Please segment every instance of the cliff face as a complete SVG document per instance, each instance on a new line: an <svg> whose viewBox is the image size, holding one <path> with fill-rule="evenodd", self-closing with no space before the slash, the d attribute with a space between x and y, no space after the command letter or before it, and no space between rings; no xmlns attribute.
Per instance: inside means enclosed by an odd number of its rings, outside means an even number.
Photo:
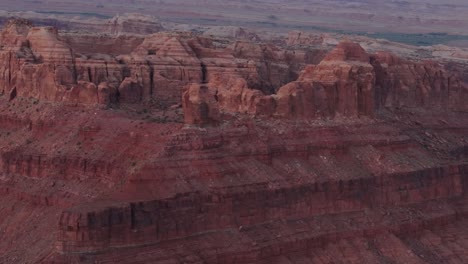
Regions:
<svg viewBox="0 0 468 264"><path fill-rule="evenodd" d="M372 57L372 61L377 75L376 90L377 107L385 106L388 107L414 107L433 108L443 110L466 110L467 106L466 102L468 94L467 85L460 76L446 71L442 66L435 62L428 61L419 63L413 63L397 57L389 53L381 52Z"/></svg>
<svg viewBox="0 0 468 264"><path fill-rule="evenodd" d="M468 171L468 117L466 113L466 85L458 72L436 62L414 61L383 52L369 54L359 45L349 41L342 41L330 51L299 47L311 39L290 35L290 46L203 37L187 33L159 33L143 37L128 36L102 37L103 41L94 46L86 36L67 33L64 38L53 28L34 27L25 20L9 23L0 36L0 201L0 263L153 263L326 263L346 260L357 263L422 262L443 263L450 255L466 264L468 258L460 249L466 242ZM104 53L107 47L112 47L112 52Z"/></svg>
<svg viewBox="0 0 468 264"><path fill-rule="evenodd" d="M374 112L375 73L373 68L369 63L369 56L358 44L343 42L333 49L317 67L310 67L306 69L299 79L300 82L313 83L324 90L327 97L325 101L328 107L328 114L333 116L337 114L345 116L357 117L361 115L372 117Z"/></svg>
<svg viewBox="0 0 468 264"><path fill-rule="evenodd" d="M32 28L29 24L12 22L8 24L2 34L0 56L2 59L1 70L3 74L0 84L2 88L2 93L13 94L23 97L32 97L49 101L62 101L70 94L78 89L77 94L84 88L82 87L76 88L72 86L77 84L76 72L72 50L64 43L60 41L56 30L52 28Z"/></svg>
<svg viewBox="0 0 468 264"><path fill-rule="evenodd" d="M184 96L190 98L190 89L199 89L200 85L211 90L210 107L229 113L245 113L262 116L272 116L298 119L309 119L343 117L357 117L366 116L372 118L378 109L395 109L401 107L416 107L430 109L465 111L467 106L464 102L468 93L468 88L458 75L449 73L440 65L435 62L414 62L401 59L394 55L382 52L370 56L357 44L346 41L336 46L318 65L307 65L297 79L279 88L275 95L266 95L249 87L248 83L239 75L235 78L218 77L207 84L192 85Z"/></svg>

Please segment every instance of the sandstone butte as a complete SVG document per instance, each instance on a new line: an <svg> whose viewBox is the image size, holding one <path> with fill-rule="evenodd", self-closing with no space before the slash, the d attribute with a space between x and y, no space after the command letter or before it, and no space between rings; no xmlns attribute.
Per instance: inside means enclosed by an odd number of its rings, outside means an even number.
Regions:
<svg viewBox="0 0 468 264"><path fill-rule="evenodd" d="M468 180L468 86L461 71L438 61L419 61L384 52L369 53L353 41L343 41L329 49L322 44L325 38L305 39L292 35L281 44L224 38L188 33L157 33L139 37L103 35L98 43L95 37L62 33L51 27L36 27L23 19L7 23L0 37L0 263L468 263Z"/></svg>

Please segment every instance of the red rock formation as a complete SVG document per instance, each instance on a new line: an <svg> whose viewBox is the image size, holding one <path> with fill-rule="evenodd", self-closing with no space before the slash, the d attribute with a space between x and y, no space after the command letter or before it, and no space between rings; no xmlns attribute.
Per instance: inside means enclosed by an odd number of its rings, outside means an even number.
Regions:
<svg viewBox="0 0 468 264"><path fill-rule="evenodd" d="M337 262L345 260L358 263L417 262L440 263L454 255L463 263L468 261L462 250L466 234L468 176L468 116L462 111L463 85L455 76L434 63L409 61L389 54L368 55L358 44L342 42L316 65L306 65L305 50L285 50L274 45L239 42L230 43L183 33L160 33L148 36L129 51L118 55L92 53L83 44L78 52L52 28L35 28L25 21L17 21L8 25L1 35L0 64L0 182L0 263L94 263L103 262L140 263L264 263ZM109 104L109 108L88 105Z"/></svg>
<svg viewBox="0 0 468 264"><path fill-rule="evenodd" d="M132 65L122 65L114 58L108 57L93 59L87 59L77 58L69 46L61 41L54 28L32 28L28 25L21 25L22 29L17 29L18 25L11 23L3 34L2 40L7 40L3 45L2 56L7 63L0 65L6 74L2 80L2 85L7 93L17 86L18 96L29 96L50 101L63 101L90 104L100 103L98 99L97 88L90 88L105 82L115 87L120 87L122 91L122 103L138 103L151 98L154 86L169 86L157 90L163 93L165 89L169 95L164 94L160 96L169 100L173 93L170 89L178 90L174 86L180 86L180 81L190 82L199 80L199 63L193 54L177 54L178 50L185 48L177 46L175 38L166 38L157 45L163 46L157 55L168 58L158 65L149 65L145 58L138 50L144 50L150 40L144 42L134 55L128 59ZM195 80L190 77L181 77L181 68L177 69L177 65L187 65L190 64L196 67ZM160 70L168 72L162 78ZM169 84L174 82L173 87ZM133 79L125 79L129 77Z"/></svg>
<svg viewBox="0 0 468 264"><path fill-rule="evenodd" d="M220 121L218 105L215 101L215 94L205 86L201 85L191 85L184 94L182 99L182 103L184 108L185 116L185 122L188 124L195 124L200 125L209 124L213 124Z"/></svg>
<svg viewBox="0 0 468 264"><path fill-rule="evenodd" d="M413 62L404 60L388 53L380 53L370 56L357 44L346 41L341 43L336 47L317 65L309 65L302 72L296 81L288 83L282 87L273 95L265 95L249 86L249 82L243 79L239 73L236 77L220 78L214 77L208 85L212 92L219 99L211 101L218 105L221 111L229 113L246 113L255 115L272 116L298 119L312 119L341 116L354 118L364 116L373 117L376 111L385 107L392 109L400 107L421 107L433 109L441 109L466 110L465 99L468 91L466 85L455 75L451 75L435 63L431 62ZM268 53L255 52L274 59L276 54L270 49ZM239 43L235 49L241 55L244 50Z"/></svg>
<svg viewBox="0 0 468 264"><path fill-rule="evenodd" d="M220 110L232 113L245 113L270 116L275 115L290 118L304 118L313 119L319 117L334 117L338 115L352 117L367 116L372 117L375 109L374 104L374 84L375 80L374 71L368 55L359 45L345 42L337 46L319 65L307 67L296 81L281 87L275 95L265 96L259 91L249 88L246 81L240 77L215 79L207 85L219 99L211 101L219 105Z"/></svg>
<svg viewBox="0 0 468 264"><path fill-rule="evenodd" d="M375 74L368 55L358 44L347 42L342 42L326 56L324 60L316 67L307 68L300 77L298 81L307 82L318 82L323 88L327 97L326 101L329 109L329 113L333 116L337 114L345 116L357 117L361 115L368 116L373 116L374 110L374 92Z"/></svg>
<svg viewBox="0 0 468 264"><path fill-rule="evenodd" d="M2 35L2 43L3 47L0 53L3 62L0 66L1 70L4 74L0 84L7 93L15 88L18 96L29 97L27 96L54 101L60 101L69 91L76 82L74 69L72 64L73 60L73 55L71 49L65 44L58 39L57 31L52 28L32 28L29 24L12 22L6 28Z"/></svg>
<svg viewBox="0 0 468 264"><path fill-rule="evenodd" d="M416 107L433 108L443 110L451 109L456 110L467 110L468 87L457 75L446 72L437 62L426 62L416 63L397 58L393 55L386 53L377 53L372 59L377 78L376 85L376 95L378 107Z"/></svg>
<svg viewBox="0 0 468 264"><path fill-rule="evenodd" d="M93 53L101 54L101 58L105 54L109 57L118 55L123 54L129 54L144 41L144 36L132 35L124 35L114 36L104 35L89 33L82 33L80 34L63 32L61 36L64 41L71 47L76 54L89 54L91 49Z"/></svg>
<svg viewBox="0 0 468 264"><path fill-rule="evenodd" d="M244 78L251 87L262 89L269 93L291 80L291 76L296 76L302 62L291 61L286 52L270 45L257 44L245 42L238 42L223 48L216 48L209 39L196 37L190 34L160 33L148 36L143 40L129 39L130 46L121 48L113 48L107 44L95 48L79 42L93 40L81 35L74 37L67 35L63 39L54 28L34 28L30 25L12 22L3 32L2 42L4 47L0 54L8 63L0 65L5 73L2 82L3 92L10 93L16 86L18 96L36 98L48 101L58 101L87 104L104 104L110 102L117 102L125 104L138 104L154 100L164 105L179 103L183 87L192 83L200 83L220 74L227 74ZM118 90L121 96L110 95L111 99L99 100L98 90L90 87L97 87L104 83ZM103 50L109 46L113 53L125 52L116 56L92 53ZM113 41L124 41L121 36ZM98 40L101 43L110 43L102 37L105 41Z"/></svg>

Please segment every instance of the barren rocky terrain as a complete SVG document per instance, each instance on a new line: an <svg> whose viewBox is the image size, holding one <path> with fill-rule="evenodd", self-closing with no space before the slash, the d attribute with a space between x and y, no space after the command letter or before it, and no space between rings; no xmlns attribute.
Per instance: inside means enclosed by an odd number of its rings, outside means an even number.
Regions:
<svg viewBox="0 0 468 264"><path fill-rule="evenodd" d="M464 16L445 16L450 10L466 8L461 0L439 4L428 1L389 2L359 1L264 1L203 1L204 5L192 3L140 1L66 2L49 0L46 5L40 1L22 2L13 9L13 2L1 1L3 25L0 35L0 247L0 263L444 263L468 263L468 50L450 45L412 45L360 35L288 29L286 25L321 13L323 23L330 15L350 18L344 24L319 25L350 30L365 18L351 10L373 9L376 14L389 14L386 19L374 17L376 27L381 20L390 26L403 5L409 18L418 13L422 24L432 17L437 25L463 34ZM275 33L267 24L245 27L222 22L244 15L244 21L256 21L251 6L262 6L277 24ZM208 13L216 17L217 24L183 24L198 16L206 20ZM428 33L409 22L405 32ZM116 15L125 8L148 13Z"/></svg>

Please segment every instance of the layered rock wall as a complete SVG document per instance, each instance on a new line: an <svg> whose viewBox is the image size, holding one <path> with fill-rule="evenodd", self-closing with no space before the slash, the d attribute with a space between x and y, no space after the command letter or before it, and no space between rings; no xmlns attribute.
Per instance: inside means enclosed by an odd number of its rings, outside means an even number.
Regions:
<svg viewBox="0 0 468 264"><path fill-rule="evenodd" d="M59 240L59 250L67 253L90 252L103 250L107 248L151 244L156 242L189 236L209 230L234 229L258 224L278 218L282 218L286 215L291 218L300 218L362 210L369 207L416 203L431 199L453 198L461 195L462 191L460 182L461 174L448 171L457 171L459 168L439 168L435 169L402 174L379 179L360 179L321 183L284 190L262 191L224 195L208 196L193 194L171 200L132 203L124 207L112 207L98 212L63 212L60 222L61 234Z"/></svg>
<svg viewBox="0 0 468 264"><path fill-rule="evenodd" d="M65 253L92 252L121 247L149 245L173 239L196 236L211 230L234 230L242 233L244 228L255 228L268 221L288 221L292 219L303 219L355 212L364 214L368 210L396 206L410 206L434 200L455 199L462 197L465 191L463 180L468 168L466 165L434 166L439 162L431 154L404 135L390 135L396 131L378 125L375 131L360 130L333 142L326 140L330 136L324 131L312 129L310 135L324 134L321 139L309 140L307 145L301 144L302 140L292 139L281 145L269 140L267 147L247 148L254 142L257 135L239 138L237 152L233 150L228 158L221 155L238 140L234 138L224 139L213 135L185 137L180 137L181 143L186 142L187 146L174 146L175 153L167 152L172 157L177 157L177 161L166 161L146 167L132 182L137 186L156 186L170 192L180 188L188 191L172 197L121 204L107 204L72 208L62 213L60 224L59 250ZM187 188L180 184L187 180ZM195 173L196 177L184 176ZM400 223L393 228L400 229ZM365 135L365 140L357 135ZM409 228L417 222L411 222ZM158 179L153 177L158 172ZM201 140L200 146L195 142Z"/></svg>

